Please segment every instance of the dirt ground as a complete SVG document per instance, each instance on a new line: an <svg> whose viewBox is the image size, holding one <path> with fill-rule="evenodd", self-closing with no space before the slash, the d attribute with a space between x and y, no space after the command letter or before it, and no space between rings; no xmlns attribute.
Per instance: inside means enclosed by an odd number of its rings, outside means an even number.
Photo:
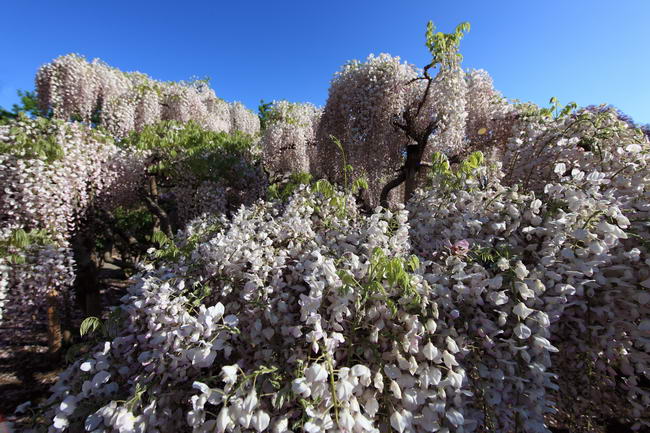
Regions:
<svg viewBox="0 0 650 433"><path fill-rule="evenodd" d="M48 353L46 329L43 325L26 326L19 328L12 328L0 327L0 397L0 414L10 415L18 405L26 401L36 402L44 398L49 387L54 384L60 371L64 368L64 364L60 358L54 358Z"/></svg>

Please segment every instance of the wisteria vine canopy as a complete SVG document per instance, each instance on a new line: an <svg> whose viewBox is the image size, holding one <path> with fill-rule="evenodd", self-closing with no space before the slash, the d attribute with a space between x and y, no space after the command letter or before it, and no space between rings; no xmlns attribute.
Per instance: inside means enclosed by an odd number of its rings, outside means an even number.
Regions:
<svg viewBox="0 0 650 433"><path fill-rule="evenodd" d="M0 127L0 320L8 324L30 317L48 321L53 350L64 350L58 317L78 307L84 250L94 260L107 249L133 262L134 270L118 305L108 306L103 316L82 322L84 350L74 354L44 401L21 406L24 431L153 432L547 432L560 423L585 432L602 419L617 419L639 432L650 428L650 144L649 135L609 106L561 106L553 99L550 109L507 99L496 90L487 71L463 69L459 48L470 24L462 23L451 33L438 32L430 22L425 34L431 62L418 68L386 53L348 62L332 78L325 107L279 100L264 106L259 117L241 104L220 99L205 81L165 83L71 53L40 67L35 79L40 116L17 115Z"/></svg>

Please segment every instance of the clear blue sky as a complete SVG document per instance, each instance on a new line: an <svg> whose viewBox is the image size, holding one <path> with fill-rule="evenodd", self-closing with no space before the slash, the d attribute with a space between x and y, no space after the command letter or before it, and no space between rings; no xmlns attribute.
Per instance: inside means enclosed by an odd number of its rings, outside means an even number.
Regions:
<svg viewBox="0 0 650 433"><path fill-rule="evenodd" d="M554 95L563 103L575 101L580 105L611 103L641 123L650 123L650 0L569 0L385 1L381 0L223 1L131 1L4 0L1 9L0 106L7 108L17 100L16 89L32 89L36 68L57 56L73 52L104 61L125 71L139 70L159 80L177 80L209 76L218 95L229 101L238 100L256 111L260 99L280 99L324 105L331 76L348 59L363 59L370 53L388 52L421 67L428 62L428 53L423 43L426 22L431 18L442 31L451 31L460 21L469 21L473 27L460 46L465 68L484 68L493 76L496 86L506 97L544 104Z"/></svg>

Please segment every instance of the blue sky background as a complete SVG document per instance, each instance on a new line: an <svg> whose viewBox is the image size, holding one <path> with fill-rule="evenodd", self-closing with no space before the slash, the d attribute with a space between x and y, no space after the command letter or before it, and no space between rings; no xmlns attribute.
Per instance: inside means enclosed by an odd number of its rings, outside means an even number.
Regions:
<svg viewBox="0 0 650 433"><path fill-rule="evenodd" d="M144 72L158 80L177 80L209 76L217 95L227 100L239 100L255 111L260 100L284 99L324 105L332 75L349 59L364 59L371 53L388 52L421 67L429 61L424 42L425 22L432 19L440 30L450 32L460 21L469 21L473 27L460 46L465 68L484 68L492 75L496 87L507 97L546 105L552 95L564 103L575 101L580 105L611 103L641 123L650 123L650 0L569 0L385 1L381 0L223 1L129 1L3 0L0 17L0 106L8 108L17 100L16 89L33 90L33 77L38 67L60 55L75 52L90 58L98 57L121 70Z"/></svg>

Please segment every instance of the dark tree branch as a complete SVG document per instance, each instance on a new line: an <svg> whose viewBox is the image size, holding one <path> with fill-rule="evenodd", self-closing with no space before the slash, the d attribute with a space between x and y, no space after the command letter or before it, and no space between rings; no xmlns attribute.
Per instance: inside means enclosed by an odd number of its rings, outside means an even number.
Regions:
<svg viewBox="0 0 650 433"><path fill-rule="evenodd" d="M148 209L157 217L160 223L161 229L167 236L171 238L173 234L169 217L165 211L160 207L156 201L154 201L150 195L144 195L144 199Z"/></svg>
<svg viewBox="0 0 650 433"><path fill-rule="evenodd" d="M380 195L380 205L388 209L388 196L390 192L401 184L406 180L406 173L402 170L395 179L388 182L383 188Z"/></svg>
<svg viewBox="0 0 650 433"><path fill-rule="evenodd" d="M171 221L165 210L158 204L158 190L157 179L155 175L149 175L149 191L144 191L143 198L148 209L157 219L161 229L167 236L171 238L173 233L172 228Z"/></svg>
<svg viewBox="0 0 650 433"><path fill-rule="evenodd" d="M419 116L420 112L424 105L428 97L432 83L433 80L429 77L427 75L427 81L428 79L427 85L424 96L423 96L418 105L415 116L416 118Z"/></svg>
<svg viewBox="0 0 650 433"><path fill-rule="evenodd" d="M403 124L397 121L394 121L393 124L396 127L402 130L406 133L408 133L408 128L406 124Z"/></svg>
<svg viewBox="0 0 650 433"><path fill-rule="evenodd" d="M436 64L435 60L433 61L424 67L423 72L424 77L429 80L431 80L431 78L428 72L429 70L430 69L436 66Z"/></svg>
<svg viewBox="0 0 650 433"><path fill-rule="evenodd" d="M363 212L368 215L372 213L372 208L369 203L369 201L367 195L367 190L363 189L361 189L355 196L355 201L356 203Z"/></svg>
<svg viewBox="0 0 650 433"><path fill-rule="evenodd" d="M421 161L428 143L429 138L437 128L438 122L437 116L431 120L423 131L419 132L415 124L422 111L431 91L433 80L429 74L429 70L437 65L434 61L424 67L423 77L417 77L406 84L410 85L416 81L423 79L427 79L427 85L424 93L417 106L415 113L411 110L404 110L401 116L403 121L397 120L393 121L393 126L403 131L405 135L415 143L406 146L406 160L397 177L386 184L382 190L380 196L380 204L384 207L388 207L388 195L390 191L405 182L404 204L410 199L417 185L417 176L421 167L427 165Z"/></svg>
<svg viewBox="0 0 650 433"><path fill-rule="evenodd" d="M436 116L428 125L423 134L422 140L426 143L431 135L436 129L438 124L438 120Z"/></svg>

